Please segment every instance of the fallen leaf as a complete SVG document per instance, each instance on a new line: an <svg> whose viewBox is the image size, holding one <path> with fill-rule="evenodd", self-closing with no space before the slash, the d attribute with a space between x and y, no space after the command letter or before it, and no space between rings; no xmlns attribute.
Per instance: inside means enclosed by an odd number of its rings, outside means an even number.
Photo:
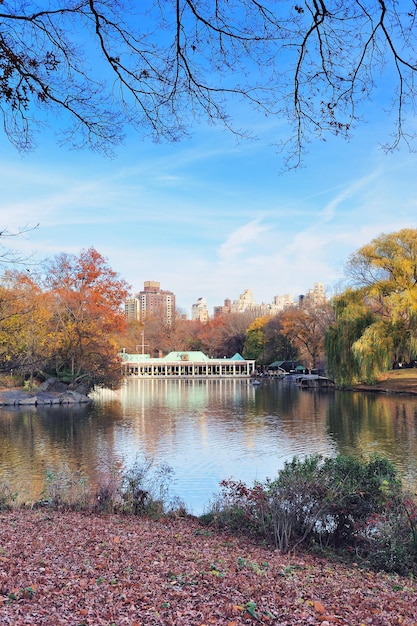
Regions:
<svg viewBox="0 0 417 626"><path fill-rule="evenodd" d="M316 612L322 614L323 614L326 612L324 607L322 603L318 601L314 601L313 605Z"/></svg>

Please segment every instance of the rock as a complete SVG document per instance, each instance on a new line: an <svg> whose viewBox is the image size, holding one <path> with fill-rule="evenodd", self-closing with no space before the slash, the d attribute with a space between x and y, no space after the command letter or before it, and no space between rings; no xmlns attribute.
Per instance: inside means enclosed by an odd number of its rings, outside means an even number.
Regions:
<svg viewBox="0 0 417 626"><path fill-rule="evenodd" d="M67 389L63 392L41 391L30 392L20 391L9 391L0 393L0 406L26 406L65 405L72 404L91 403L92 399L85 395Z"/></svg>
<svg viewBox="0 0 417 626"><path fill-rule="evenodd" d="M70 386L70 390L73 391L77 392L79 394L84 395L88 395L88 394L91 390L89 386L85 384L80 383L75 386Z"/></svg>
<svg viewBox="0 0 417 626"><path fill-rule="evenodd" d="M37 391L44 392L60 392L60 393L64 392L68 389L68 385L62 382L58 381L58 379L54 377L50 377L42 383L41 383L37 389Z"/></svg>
<svg viewBox="0 0 417 626"><path fill-rule="evenodd" d="M91 402L91 399L86 396L79 393L75 391L69 390L68 389L60 395L60 404L70 404L86 402Z"/></svg>
<svg viewBox="0 0 417 626"><path fill-rule="evenodd" d="M38 404L38 400L36 395L30 395L23 393L22 397L18 399L17 403L18 405L22 404L27 405L36 405Z"/></svg>

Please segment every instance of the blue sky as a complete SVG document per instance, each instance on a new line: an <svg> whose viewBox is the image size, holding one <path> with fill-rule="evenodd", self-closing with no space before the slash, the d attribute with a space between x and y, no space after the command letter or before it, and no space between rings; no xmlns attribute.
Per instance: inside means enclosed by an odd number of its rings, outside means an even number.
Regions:
<svg viewBox="0 0 417 626"><path fill-rule="evenodd" d="M108 259L110 266L132 285L132 292L141 290L145 280L155 280L176 294L178 306L190 315L191 304L201 297L206 297L210 311L226 298L237 299L244 289L252 289L256 302L271 302L275 294L303 294L316 282L324 283L329 293L333 293L343 276L343 268L350 254L379 234L417 226L417 156L404 149L386 156L378 147L378 141L386 141L389 130L380 102L374 102L368 111L371 121L357 129L352 140L335 139L311 144L302 169L281 174L282 160L276 148L270 144L270 137L285 136L285 121L256 119L259 141L238 141L220 129L202 125L193 129L193 137L176 144L154 144L131 134L112 160L90 152L77 152L56 146L52 134L45 133L34 152L22 158L3 136L0 140L0 226L11 231L25 226L40 225L24 236L3 241L23 254L33 254L37 260L63 252L76 253L92 245Z"/></svg>

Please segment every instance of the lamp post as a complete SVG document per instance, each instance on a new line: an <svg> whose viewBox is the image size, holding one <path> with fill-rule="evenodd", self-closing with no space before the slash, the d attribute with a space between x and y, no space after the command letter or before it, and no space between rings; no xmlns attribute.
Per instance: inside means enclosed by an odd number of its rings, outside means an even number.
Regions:
<svg viewBox="0 0 417 626"><path fill-rule="evenodd" d="M141 348L142 351L141 352L142 356L144 354L144 350L145 346L148 347L149 347L149 344L145 344L144 341L144 331L142 331L141 334L142 339ZM136 351L138 351L139 344L135 346Z"/></svg>

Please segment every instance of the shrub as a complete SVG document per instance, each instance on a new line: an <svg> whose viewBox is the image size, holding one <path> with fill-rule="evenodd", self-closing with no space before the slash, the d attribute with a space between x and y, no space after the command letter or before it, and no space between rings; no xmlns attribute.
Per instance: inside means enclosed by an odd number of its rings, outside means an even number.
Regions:
<svg viewBox="0 0 417 626"><path fill-rule="evenodd" d="M149 515L157 517L164 514L168 505L169 487L173 474L173 470L166 464L161 464L155 467L153 457L145 456L142 458L137 458L131 467L122 475L121 491L122 507L124 512L130 513L136 515Z"/></svg>
<svg viewBox="0 0 417 626"><path fill-rule="evenodd" d="M100 512L113 512L120 508L121 498L121 493L120 495L123 473L120 464L115 461L111 461L99 469L97 484L94 493L94 501L96 510Z"/></svg>
<svg viewBox="0 0 417 626"><path fill-rule="evenodd" d="M2 511L11 509L15 503L17 498L17 493L12 491L7 483L0 484L0 510Z"/></svg>
<svg viewBox="0 0 417 626"><path fill-rule="evenodd" d="M265 505L264 501L267 496L264 486L260 483L256 482L253 487L248 487L244 482L230 479L221 481L221 494L214 498L209 512L200 518L207 523L213 523L220 527L226 526L232 530L243 530L249 533L259 533L263 523L262 517Z"/></svg>
<svg viewBox="0 0 417 626"><path fill-rule="evenodd" d="M406 575L410 573L417 573L417 504L410 494L401 493L389 501L382 512L378 514L372 513L358 529L357 537L358 543L358 550L362 558L373 568Z"/></svg>
<svg viewBox="0 0 417 626"><path fill-rule="evenodd" d="M317 454L302 460L295 458L290 462L287 461L275 480L267 479L264 484L257 482L251 488L243 483L230 480L221 482L222 491L216 506L216 519L219 524L259 534L271 541L282 551L286 551L298 544L312 538L314 534L323 535L335 526L329 522L329 505L332 500L323 476L323 458Z"/></svg>
<svg viewBox="0 0 417 626"><path fill-rule="evenodd" d="M168 500L169 494L169 487L173 474L172 468L165 464L155 466L152 457L145 456L136 459L132 466L123 471L120 463L114 461L100 469L97 483L94 488L88 485L87 480L78 474L64 471L56 472L50 471L46 473L45 487L41 499L35 506L48 506L57 510L69 509L74 510L93 510L99 512L118 512L139 515L150 515L155 517L165 514L169 509L171 513L175 505L179 513L184 510L183 502L173 501L170 509Z"/></svg>
<svg viewBox="0 0 417 626"><path fill-rule="evenodd" d="M348 456L341 455L335 458L329 458L324 461L320 477L325 488L327 505L326 513L331 522L330 526L320 533L321 539L325 536L327 544L337 549L354 543L357 526L364 522L372 513L382 513L386 505L395 495L401 491L401 482L397 477L397 473L393 464L388 460L375 455L366 461Z"/></svg>
<svg viewBox="0 0 417 626"><path fill-rule="evenodd" d="M63 470L59 472L55 472L51 470L47 470L46 474L45 487L42 494L42 498L40 502L36 503L38 507L40 504L48 506L56 510L64 509L65 510L85 510L90 508L91 500L91 494L86 478L77 472L73 473Z"/></svg>
<svg viewBox="0 0 417 626"><path fill-rule="evenodd" d="M394 465L387 460L374 455L367 461L343 455L325 459L319 455L313 455L301 460L295 457L291 462L287 461L275 480L268 479L263 483L256 482L251 488L240 481L228 480L221 482L221 491L210 514L206 515L206 519L231 528L258 534L272 542L284 552L302 543L318 545L347 553L354 553L366 559L375 566L399 572L400 563L406 563L407 568L415 568L417 551L417 505L411 498L405 498Z"/></svg>

